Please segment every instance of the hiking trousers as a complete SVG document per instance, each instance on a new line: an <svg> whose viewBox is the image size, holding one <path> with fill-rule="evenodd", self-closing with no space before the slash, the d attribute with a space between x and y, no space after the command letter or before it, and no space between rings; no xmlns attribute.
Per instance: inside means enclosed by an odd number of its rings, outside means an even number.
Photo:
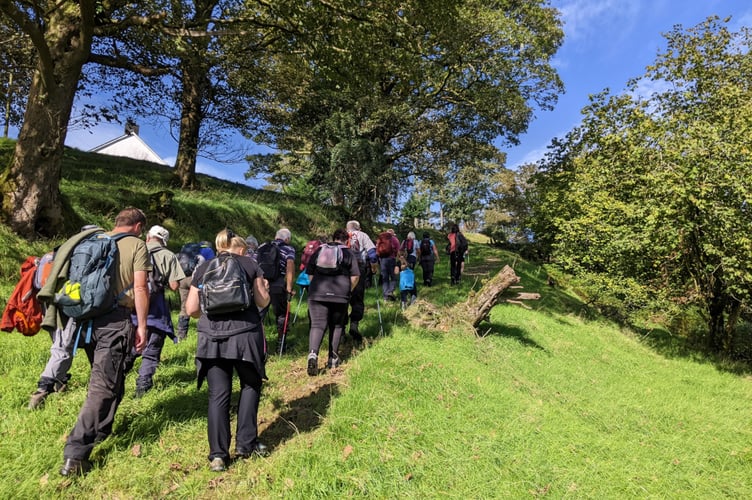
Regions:
<svg viewBox="0 0 752 500"><path fill-rule="evenodd" d="M431 286L433 279L435 265L435 261L432 257L432 259L421 259L420 264L423 274L423 284L426 286Z"/></svg>
<svg viewBox="0 0 752 500"><path fill-rule="evenodd" d="M77 327L75 322L71 317L63 329L57 329L51 333L52 344L50 350L50 357L40 377L38 384L38 388L52 393L56 384L63 384L67 382L69 376L68 373L73 362L73 350L75 346Z"/></svg>
<svg viewBox="0 0 752 500"><path fill-rule="evenodd" d="M167 334L156 327L148 326L148 338L147 345L140 355L131 350L126 357L126 374L130 371L139 355L142 359L136 383L136 388L137 392L145 392L151 389L153 385L153 377L161 359L161 355Z"/></svg>
<svg viewBox="0 0 752 500"><path fill-rule="evenodd" d="M252 451L257 438L257 417L262 385L262 381L254 365L247 361L218 358L214 359L201 358L201 363L207 365L206 378L208 385L208 421L209 461L219 457L229 464L230 455L229 451L231 439L230 420L230 410L233 380L233 370L237 371L240 382L240 396L237 403L238 407L236 430L236 451L248 453Z"/></svg>
<svg viewBox="0 0 752 500"><path fill-rule="evenodd" d="M393 273L396 263L396 259L393 257L380 258L380 268L382 279L382 293L385 300L389 297L393 297L399 279L398 274Z"/></svg>
<svg viewBox="0 0 752 500"><path fill-rule="evenodd" d="M88 460L94 446L111 434L116 412L124 393L125 363L126 355L130 350L133 337L133 327L129 310L119 307L113 312L92 320L91 340L83 345L91 365L90 379L87 396L78 416L77 422L70 433L64 448L64 459ZM81 334L83 343L86 335L88 321L84 320Z"/></svg>
<svg viewBox="0 0 752 500"><path fill-rule="evenodd" d="M450 253L450 262L451 284L459 284L461 280L462 266L463 261L464 263L464 256L457 251L455 251Z"/></svg>

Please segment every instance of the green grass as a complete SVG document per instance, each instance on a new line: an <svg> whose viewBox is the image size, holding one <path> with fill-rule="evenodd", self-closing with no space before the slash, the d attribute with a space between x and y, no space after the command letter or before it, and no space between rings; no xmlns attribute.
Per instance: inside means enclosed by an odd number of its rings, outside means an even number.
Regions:
<svg viewBox="0 0 752 500"><path fill-rule="evenodd" d="M542 293L541 300L528 303L530 310L511 304L496 305L479 336L458 329L445 334L410 328L395 305L380 303L385 336L380 338L375 289L368 290L363 331L372 341L365 348L346 353L344 374L325 373L313 379L304 374L308 326L304 301L291 335L293 352L269 359L260 415L261 439L273 447L270 457L234 463L225 474L208 471L206 431L206 387L195 389L195 322L188 342L166 345L153 390L141 399L134 399L135 377L131 372L112 435L93 451L94 471L74 480L59 477L63 445L85 397L89 363L82 352L76 356L69 391L51 395L42 410L28 411L25 406L50 352L47 334L25 338L16 333L0 335L0 459L5 466L0 479L0 498L421 498L750 498L752 494L752 388L749 370L730 369L693 356L656 348L652 341L600 319L567 290L546 286L546 269L475 242L462 287L449 287L446 256L436 271L436 287L420 289L420 297L450 309L505 264L514 264L526 291ZM272 193L259 192L206 178L204 192L176 193L174 227L176 242L216 232L219 221L256 235L272 232L283 219L290 222L298 246L321 227L341 225L347 219ZM42 253L52 242L22 242L0 224L0 289L4 298L12 288L20 261L30 253ZM87 177L71 166L64 192L80 218L108 223L112 213L88 212L106 206L107 195L95 202L84 199ZM116 179L139 198L164 187L165 171L137 164L133 175ZM117 187L102 182L96 188L117 197Z"/></svg>

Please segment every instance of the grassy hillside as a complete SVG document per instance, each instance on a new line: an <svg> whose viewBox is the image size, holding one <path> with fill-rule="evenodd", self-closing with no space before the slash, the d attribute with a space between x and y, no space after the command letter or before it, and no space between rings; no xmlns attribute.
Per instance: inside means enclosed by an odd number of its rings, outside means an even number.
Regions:
<svg viewBox="0 0 752 500"><path fill-rule="evenodd" d="M521 277L524 290L543 294L530 310L507 303L494 308L479 337L459 329L446 334L410 328L397 306L380 303L381 325L377 311L377 290L368 290L366 318L362 324L369 341L361 349L345 343L343 367L311 379L305 372L307 326L304 301L290 337L295 348L287 355L270 357L260 416L260 438L272 448L270 457L234 463L225 474L208 471L206 432L206 387L195 389L195 329L184 344L166 345L153 392L135 400L135 376L130 373L112 436L96 448L92 457L96 468L86 477L70 480L58 476L66 433L71 429L86 393L88 364L84 355L76 356L69 392L51 395L42 410L30 411L25 407L50 351L46 333L25 339L16 333L0 335L0 458L5 467L0 479L0 498L457 498L746 498L752 494L752 389L750 378L672 351L668 357L645 341L669 332L649 331L644 338L597 318L567 290L547 287L545 269L473 241L462 287L449 287L447 258L438 265L437 286L419 291L422 299L450 308L480 286L483 277L510 263ZM347 214L333 215L299 201L205 178L206 191L175 195L174 240L206 239L227 223L237 231L268 237L281 222L292 227L298 247L312 233L344 223ZM67 163L64 190L80 219L107 224L119 206L148 200L148 194L166 188L167 170L135 162L127 175L100 162L96 155L84 155L90 163L84 174L82 162ZM5 244L0 259L0 285L4 298L22 257L50 243L19 241L0 226ZM89 193L118 190L125 185L129 193L112 203L106 195L94 202Z"/></svg>

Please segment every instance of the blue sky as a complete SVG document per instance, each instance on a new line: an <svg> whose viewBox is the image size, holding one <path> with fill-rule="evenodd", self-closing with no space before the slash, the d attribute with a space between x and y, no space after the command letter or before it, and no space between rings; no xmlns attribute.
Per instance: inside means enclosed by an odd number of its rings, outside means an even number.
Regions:
<svg viewBox="0 0 752 500"><path fill-rule="evenodd" d="M588 97L607 88L614 94L621 93L629 79L644 75L646 67L654 62L658 53L665 49L665 39L662 35L678 25L688 28L697 25L711 15L717 15L722 18L732 16L730 27L734 32L741 26L752 26L752 3L747 0L552 0L551 5L560 10L564 24L565 39L554 60L554 64L565 86L565 94L561 95L554 110L549 112L538 111L526 134L521 136L519 146L507 150L507 166L512 168L542 158L551 139L563 136L581 121L580 110L588 104Z"/></svg>
<svg viewBox="0 0 752 500"><path fill-rule="evenodd" d="M731 28L735 31L740 25L752 26L752 3L747 0L551 0L551 5L561 11L566 39L553 61L566 89L553 111L536 111L536 117L525 134L520 137L520 145L504 151L508 154L507 165L512 168L541 158L552 138L562 136L580 122L580 111L588 102L588 96L608 88L614 93L621 92L629 79L644 74L646 66L654 62L657 53L665 48L665 40L661 34L669 31L677 24L686 28L696 25L710 15L717 14L722 18L732 16ZM119 124L103 124L91 130L70 130L65 144L85 151L123 134L123 126ZM140 136L169 164L174 164L177 146L165 126L144 121L140 123ZM243 175L247 168L245 163L219 164L199 158L197 168L199 172L259 187L262 183L245 181Z"/></svg>

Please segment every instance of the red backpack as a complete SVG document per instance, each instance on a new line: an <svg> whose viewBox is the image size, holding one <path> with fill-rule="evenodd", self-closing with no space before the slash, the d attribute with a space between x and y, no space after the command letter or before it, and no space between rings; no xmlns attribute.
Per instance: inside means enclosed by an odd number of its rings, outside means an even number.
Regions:
<svg viewBox="0 0 752 500"><path fill-rule="evenodd" d="M309 240L304 248L301 257L301 262L299 270L304 271L310 259L313 254L322 244L320 240Z"/></svg>
<svg viewBox="0 0 752 500"><path fill-rule="evenodd" d="M387 232L383 232L378 235L376 246L376 251L378 256L382 258L387 258L392 256L392 237L391 233Z"/></svg>
<svg viewBox="0 0 752 500"><path fill-rule="evenodd" d="M38 257L30 256L22 265L20 271L21 277L8 300L7 304L0 321L0 330L10 332L14 329L26 336L32 336L40 331L43 318L42 308L37 298L37 290L34 286L34 279L39 261Z"/></svg>

